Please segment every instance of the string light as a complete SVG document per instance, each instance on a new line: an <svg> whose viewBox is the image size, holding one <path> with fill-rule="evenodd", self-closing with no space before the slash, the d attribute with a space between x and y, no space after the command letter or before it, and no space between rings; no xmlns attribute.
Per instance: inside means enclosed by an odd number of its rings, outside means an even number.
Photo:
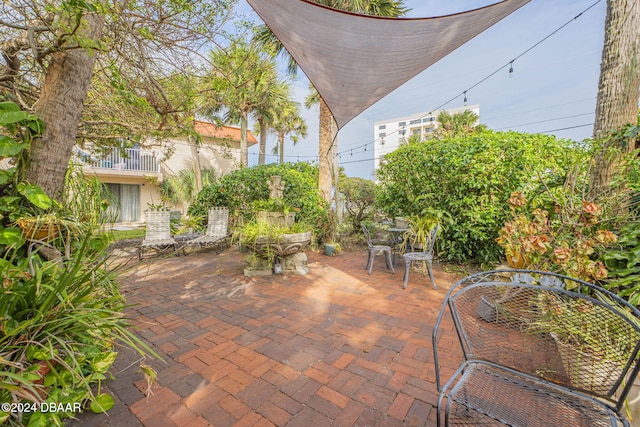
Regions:
<svg viewBox="0 0 640 427"><path fill-rule="evenodd" d="M466 107L468 99L467 98L467 91L464 91L464 98L463 102L464 100L464 104Z"/></svg>
<svg viewBox="0 0 640 427"><path fill-rule="evenodd" d="M578 19L586 12L593 8L603 0L596 0L596 1L570 20L566 22L555 30L531 46L509 62L483 78L470 87L462 93L464 95L465 105L467 101L467 91L476 87L495 75L509 65L509 76L511 77L513 70L513 62L522 57L570 24ZM459 94L437 107L432 111L436 111L456 100L461 95ZM375 141L356 147L357 148L366 147L366 145L375 143ZM380 144L384 145L383 140Z"/></svg>

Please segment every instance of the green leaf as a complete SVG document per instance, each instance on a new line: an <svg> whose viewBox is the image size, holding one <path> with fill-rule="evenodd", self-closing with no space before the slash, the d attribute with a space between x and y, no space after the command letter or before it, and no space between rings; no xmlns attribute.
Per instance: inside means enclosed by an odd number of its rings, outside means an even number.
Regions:
<svg viewBox="0 0 640 427"><path fill-rule="evenodd" d="M114 362L117 356L117 352L108 352L104 353L101 353L94 357L92 361L92 365L94 369L97 373L105 373L111 366Z"/></svg>
<svg viewBox="0 0 640 427"><path fill-rule="evenodd" d="M22 182L18 184L18 189L19 193L26 197L32 204L43 209L48 209L52 205L52 201L46 193L39 186Z"/></svg>
<svg viewBox="0 0 640 427"><path fill-rule="evenodd" d="M0 111L0 125L3 125L15 123L28 119L30 117L30 113L23 111Z"/></svg>
<svg viewBox="0 0 640 427"><path fill-rule="evenodd" d="M112 396L103 392L102 394L97 395L90 405L90 409L95 413L103 413L111 409L114 405L114 401Z"/></svg>
<svg viewBox="0 0 640 427"><path fill-rule="evenodd" d="M9 136L0 135L0 157L11 157L17 155L19 152L28 147L28 145L20 143L12 138L8 137Z"/></svg>
<svg viewBox="0 0 640 427"><path fill-rule="evenodd" d="M0 225L0 244L9 246L17 243L20 241L22 234L19 228L5 228Z"/></svg>

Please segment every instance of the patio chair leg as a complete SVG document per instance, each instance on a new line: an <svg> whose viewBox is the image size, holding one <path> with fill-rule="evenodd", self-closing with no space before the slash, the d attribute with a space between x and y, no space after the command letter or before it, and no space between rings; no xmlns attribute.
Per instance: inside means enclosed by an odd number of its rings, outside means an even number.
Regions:
<svg viewBox="0 0 640 427"><path fill-rule="evenodd" d="M371 275L372 273L373 266L375 255L373 252L370 252L369 254L368 269L368 274Z"/></svg>
<svg viewBox="0 0 640 427"><path fill-rule="evenodd" d="M144 257L143 256L143 249L141 246L138 251L138 257L140 261L142 261Z"/></svg>
<svg viewBox="0 0 640 427"><path fill-rule="evenodd" d="M409 261L405 259L405 267L404 278L403 289L407 289L406 288L409 276L409 274L411 266L411 261Z"/></svg>
<svg viewBox="0 0 640 427"><path fill-rule="evenodd" d="M428 273L434 289L437 289L437 285L436 285L432 271L432 263L431 261L427 261L427 267Z"/></svg>
<svg viewBox="0 0 640 427"><path fill-rule="evenodd" d="M393 263L392 255L390 251L386 251L388 252L385 252L385 258L387 266L392 272L394 275L395 273L395 271Z"/></svg>

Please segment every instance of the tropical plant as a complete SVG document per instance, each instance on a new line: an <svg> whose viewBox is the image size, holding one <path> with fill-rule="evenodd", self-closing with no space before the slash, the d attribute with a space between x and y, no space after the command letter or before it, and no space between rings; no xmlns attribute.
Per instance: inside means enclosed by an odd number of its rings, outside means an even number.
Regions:
<svg viewBox="0 0 640 427"><path fill-rule="evenodd" d="M275 99L283 96L285 89L282 82L278 83L275 60L270 52L265 49L261 49L256 45L240 39L234 41L228 50L213 50L210 55L213 68L204 84L204 91L212 95L206 98L203 105L204 111L211 118L223 112L224 121L234 123L240 123L240 166L248 166L248 122L250 114L255 113L260 108L261 118L266 119L267 111L269 115ZM270 95L274 85L281 87L274 92L274 96ZM264 134L266 137L266 126Z"/></svg>
<svg viewBox="0 0 640 427"><path fill-rule="evenodd" d="M583 280L592 282L604 279L609 275L602 259L607 248L617 240L617 236L609 230L605 229L600 221L601 207L594 203L583 201L579 210L573 203L565 203L557 206L557 211L552 216L545 210L538 208L532 212L533 220L526 214L521 214L519 210L527 204L523 193L513 192L508 201L514 216L511 221L507 221L500 231L500 235L496 240L510 259L522 259L525 266L559 273Z"/></svg>
<svg viewBox="0 0 640 427"><path fill-rule="evenodd" d="M479 116L474 112L470 110L465 110L465 111L452 114L446 111L443 111L438 114L437 120L439 125L435 132L436 137L441 138L448 138L460 136L467 134L486 130L486 125L479 125Z"/></svg>
<svg viewBox="0 0 640 427"><path fill-rule="evenodd" d="M173 175L166 178L159 184L159 190L162 200L173 205L183 204L187 206L196 199L198 193L196 181L196 173L191 169L186 169L179 172L178 175ZM217 181L215 169L203 169L201 172L202 186L208 186Z"/></svg>
<svg viewBox="0 0 640 427"><path fill-rule="evenodd" d="M278 155L280 165L284 163L284 147L285 137L289 136L294 145L298 144L299 139L307 137L307 124L300 114L300 108L297 102L286 101L279 107L278 112L271 123L271 127L276 134L279 143L273 149L273 153Z"/></svg>
<svg viewBox="0 0 640 427"><path fill-rule="evenodd" d="M633 306L640 306L640 223L636 222L632 222L625 225L619 232L618 245L607 251L604 256L604 261L606 266L610 273L609 276L610 280L603 284L603 287L614 292L619 296L628 300Z"/></svg>

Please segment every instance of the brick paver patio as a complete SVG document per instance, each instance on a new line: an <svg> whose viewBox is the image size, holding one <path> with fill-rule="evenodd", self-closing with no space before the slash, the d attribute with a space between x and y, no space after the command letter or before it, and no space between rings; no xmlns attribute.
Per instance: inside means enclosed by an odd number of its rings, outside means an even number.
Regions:
<svg viewBox="0 0 640 427"><path fill-rule="evenodd" d="M432 328L445 294L456 278L433 266L438 289L434 291L427 277L412 273L406 290L402 290L402 273L390 274L381 258L376 259L372 276L365 271L366 251L346 252L334 258L308 251L310 274L303 276L243 277L243 255L235 249L229 249L219 255L214 252L197 252L187 256L148 260L133 267L121 279L121 289L131 307L127 310L138 332L165 360L144 361L156 369L158 378L149 397L144 396L147 386L138 368L140 362L136 354L128 350L121 350L113 370L116 379L102 386L116 398L116 406L106 414L84 414L70 426L305 426L434 426L437 399L431 340ZM451 353L450 358L458 360L459 355Z"/></svg>

